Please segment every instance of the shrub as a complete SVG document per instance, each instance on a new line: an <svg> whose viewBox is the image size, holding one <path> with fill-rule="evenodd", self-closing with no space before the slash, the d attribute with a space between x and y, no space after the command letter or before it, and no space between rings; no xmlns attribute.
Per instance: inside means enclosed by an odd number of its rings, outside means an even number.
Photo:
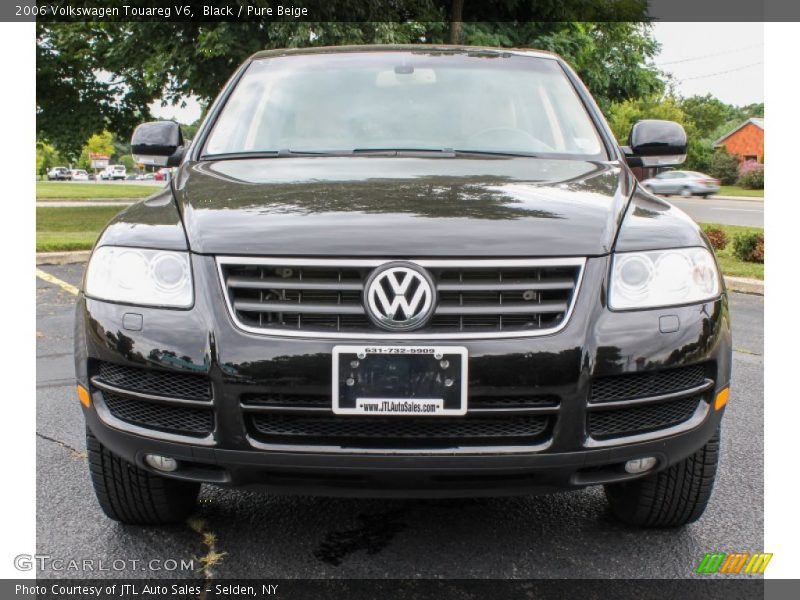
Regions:
<svg viewBox="0 0 800 600"><path fill-rule="evenodd" d="M731 185L736 182L739 174L738 169L739 165L737 156L728 153L724 148L720 148L712 155L709 165L709 174L720 180L723 185Z"/></svg>
<svg viewBox="0 0 800 600"><path fill-rule="evenodd" d="M742 233L735 236L733 242L733 249L736 257L746 262L764 263L764 235L761 233Z"/></svg>
<svg viewBox="0 0 800 600"><path fill-rule="evenodd" d="M728 236L724 230L716 227L706 227L705 232L711 245L716 250L724 250L729 241Z"/></svg>
<svg viewBox="0 0 800 600"><path fill-rule="evenodd" d="M739 174L737 182L739 186L749 189L764 189L764 165L752 160L742 163L739 168L738 174Z"/></svg>

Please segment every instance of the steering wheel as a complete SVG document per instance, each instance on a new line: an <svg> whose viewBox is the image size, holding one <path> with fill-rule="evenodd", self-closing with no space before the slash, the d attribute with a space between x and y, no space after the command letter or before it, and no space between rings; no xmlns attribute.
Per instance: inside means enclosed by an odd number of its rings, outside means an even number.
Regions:
<svg viewBox="0 0 800 600"><path fill-rule="evenodd" d="M512 140L516 139L519 143L513 145L518 148L529 146L529 152L545 151L554 152L553 148L532 135L526 131L510 127L490 127L474 133L468 136L466 142L469 147L476 143L480 145L481 139L489 136L488 142L496 142L498 134L506 136ZM498 146L490 144L487 149Z"/></svg>

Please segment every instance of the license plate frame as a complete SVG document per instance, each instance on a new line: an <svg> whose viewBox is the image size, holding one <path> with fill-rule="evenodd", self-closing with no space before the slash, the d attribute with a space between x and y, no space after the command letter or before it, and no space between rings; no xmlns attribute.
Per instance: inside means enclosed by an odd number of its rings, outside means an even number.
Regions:
<svg viewBox="0 0 800 600"><path fill-rule="evenodd" d="M421 346L363 344L359 345L336 345L332 351L332 410L334 414L343 415L382 417L444 417L463 416L467 413L468 383L468 352L466 347L425 345ZM424 392L434 388L434 393L419 397L416 390L410 395L361 393L368 384L361 383L361 375L365 369L364 378L375 379L375 371L393 363L400 376L416 369L418 375L427 375L425 383L421 382L419 387L427 387ZM393 387L414 385L415 378L397 384ZM347 386L347 378L354 379L359 378L352 386ZM444 385L447 379L453 380L450 386ZM376 357L385 362L375 364ZM358 363L358 367L351 367L354 361ZM437 389L442 389L442 394L435 393ZM365 364L372 358L372 365ZM430 364L430 368L425 366L426 361ZM345 376L344 369L350 369ZM345 360L350 361L342 367Z"/></svg>

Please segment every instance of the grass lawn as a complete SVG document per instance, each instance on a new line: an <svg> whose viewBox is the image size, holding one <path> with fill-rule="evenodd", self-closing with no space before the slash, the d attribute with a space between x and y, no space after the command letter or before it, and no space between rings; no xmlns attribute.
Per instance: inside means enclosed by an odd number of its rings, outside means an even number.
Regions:
<svg viewBox="0 0 800 600"><path fill-rule="evenodd" d="M79 250L91 249L99 234L108 221L126 207L117 206L94 206L90 207L37 207L36 240L36 252Z"/></svg>
<svg viewBox="0 0 800 600"><path fill-rule="evenodd" d="M163 187L159 185L152 186L150 185L98 183L93 182L83 183L48 182L36 182L36 196L37 200L57 199L78 200L115 199L137 199L146 197L151 195Z"/></svg>
<svg viewBox="0 0 800 600"><path fill-rule="evenodd" d="M737 233L754 232L764 233L762 228L739 226L711 224L704 224L702 229L713 228L719 228L725 231L729 239L728 243L725 249L715 251L721 268L724 275L753 278L763 280L764 278L764 265L760 263L752 263L739 260L733 253L733 239Z"/></svg>
<svg viewBox="0 0 800 600"><path fill-rule="evenodd" d="M760 197L758 198L764 198L764 190L756 190L746 189L739 186L731 185L722 185L717 195L724 196Z"/></svg>

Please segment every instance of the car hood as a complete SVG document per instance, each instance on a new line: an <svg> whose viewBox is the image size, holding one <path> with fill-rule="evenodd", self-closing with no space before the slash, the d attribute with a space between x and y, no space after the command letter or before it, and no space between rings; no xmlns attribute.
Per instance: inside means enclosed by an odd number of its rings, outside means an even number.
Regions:
<svg viewBox="0 0 800 600"><path fill-rule="evenodd" d="M191 250L206 254L317 256L323 255L389 257L455 256L588 256L609 253L632 188L629 172L615 163L523 158L480 159L472 158L354 157L294 157L188 162L179 169L173 184Z"/></svg>

